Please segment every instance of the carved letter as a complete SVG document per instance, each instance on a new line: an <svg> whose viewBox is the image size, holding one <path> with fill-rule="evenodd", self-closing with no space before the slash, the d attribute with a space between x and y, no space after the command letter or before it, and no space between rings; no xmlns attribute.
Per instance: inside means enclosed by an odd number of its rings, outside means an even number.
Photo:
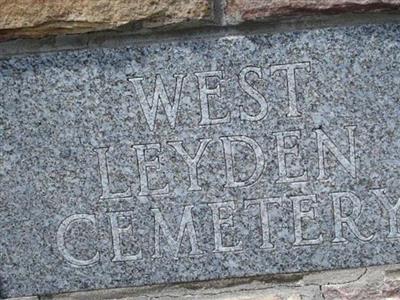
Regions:
<svg viewBox="0 0 400 300"><path fill-rule="evenodd" d="M274 246L270 241L270 236L269 217L267 208L269 204L279 205L279 202L282 200L279 198L269 198L265 199L245 200L244 205L245 209L246 209L250 206L257 205L259 206L261 219L262 234L262 238L263 242L260 248L265 249L270 249L274 248Z"/></svg>
<svg viewBox="0 0 400 300"><path fill-rule="evenodd" d="M155 189L150 189L148 181L148 169L152 168L159 172L160 168L160 165L158 156L151 161L147 160L147 156L146 154L148 150L154 150L158 153L161 149L161 145L158 143L154 144L134 145L132 147L136 150L138 162L140 177L140 191L139 196L156 195L169 193L169 187L168 182L163 188Z"/></svg>
<svg viewBox="0 0 400 300"><path fill-rule="evenodd" d="M198 79L199 91L200 95L201 117L200 125L210 125L217 124L226 123L230 121L230 113L228 112L224 117L218 118L211 118L209 108L209 96L213 95L217 97L221 97L221 91L219 82L214 88L209 88L206 80L213 77L219 79L223 77L222 72L220 71L211 71L207 72L194 73Z"/></svg>
<svg viewBox="0 0 400 300"><path fill-rule="evenodd" d="M85 260L78 259L72 256L69 252L65 245L65 235L69 230L74 223L83 222L90 223L96 226L96 221L94 215L86 214L76 214L70 216L63 221L60 225L57 232L57 244L59 250L67 261L72 264L78 266L88 266L93 264L99 261L99 254L97 250L96 253L91 259Z"/></svg>
<svg viewBox="0 0 400 300"><path fill-rule="evenodd" d="M298 117L302 115L298 110L297 107L296 83L296 77L295 77L297 69L305 69L309 73L311 69L310 64L311 63L308 62L304 63L297 63L291 64L277 65L271 66L271 75L278 71L285 71L286 75L288 92L289 104L289 111L287 114L288 117Z"/></svg>
<svg viewBox="0 0 400 300"><path fill-rule="evenodd" d="M100 148L96 148L92 149L97 153L99 164L100 177L101 181L102 189L102 194L100 198L101 200L110 199L125 198L130 197L132 196L130 186L125 192L113 193L111 192L110 185L109 173L108 170L106 154L109 149L109 147L102 147Z"/></svg>
<svg viewBox="0 0 400 300"><path fill-rule="evenodd" d="M120 218L129 218L131 223L131 212L109 212L108 214L110 219L112 234L113 244L114 256L111 261L129 261L138 260L142 258L142 251L140 250L135 254L130 254L126 255L122 254L120 239L120 234L132 234L132 225L130 224L126 227L120 228L118 220Z"/></svg>
<svg viewBox="0 0 400 300"><path fill-rule="evenodd" d="M247 114L241 105L240 108L240 118L243 120L253 121L257 121L261 120L265 117L268 112L268 104L266 100L263 95L252 86L248 82L246 79L246 75L251 72L256 74L260 79L262 76L262 72L261 68L257 67L246 67L242 69L239 75L239 86L251 97L257 101L260 106L260 112L255 115L251 115Z"/></svg>
<svg viewBox="0 0 400 300"><path fill-rule="evenodd" d="M347 225L351 232L359 239L364 242L369 241L374 238L374 234L367 237L363 236L358 229L356 225L355 220L360 216L361 212L361 202L359 198L354 194L350 192L338 192L334 193L331 193L333 200L334 217L335 229L335 237L332 242L336 243L340 243L348 241L343 237L343 225ZM342 205L345 200L349 201L352 205L352 210L350 214L343 215L342 209Z"/></svg>
<svg viewBox="0 0 400 300"><path fill-rule="evenodd" d="M381 204L387 212L389 216L389 233L387 237L390 238L400 238L400 234L398 231L397 216L396 216L398 211L400 207L400 198L394 206L391 205L390 201L386 195L384 189L377 189L375 190L371 190L378 198L379 199Z"/></svg>
<svg viewBox="0 0 400 300"><path fill-rule="evenodd" d="M261 175L263 171L265 162L263 153L261 148L257 142L250 138L245 136L230 136L226 137L219 137L223 144L225 159L227 180L226 187L242 187L251 185L255 183ZM241 181L236 181L233 170L234 162L234 147L231 145L234 143L242 143L253 150L256 158L256 162L254 172L250 177L245 180Z"/></svg>
<svg viewBox="0 0 400 300"><path fill-rule="evenodd" d="M322 180L326 179L325 164L325 160L324 156L329 152L331 152L343 167L352 177L356 178L356 171L355 148L355 143L354 132L357 126L345 126L348 132L349 146L349 154L350 158L349 160L340 152L336 146L328 136L320 129L315 129L316 134L317 138L318 154L319 158L319 171L318 180Z"/></svg>
<svg viewBox="0 0 400 300"><path fill-rule="evenodd" d="M186 75L180 74L174 76L176 80L174 95L174 100L172 104L171 103L165 89L161 76L157 73L155 81L155 87L153 97L152 99L146 97L142 85L143 77L127 79L133 83L135 89L139 99L140 104L150 130L154 131L156 117L159 103L160 100L163 106L168 120L171 127L174 128L176 120L178 108L180 103L183 81Z"/></svg>
<svg viewBox="0 0 400 300"><path fill-rule="evenodd" d="M301 175L289 176L288 177L288 173L286 161L286 157L290 155L297 157L299 156L299 146L297 140L301 138L301 130L296 130L294 131L280 132L274 133L277 143L278 160L279 178L277 182L279 183L302 182L307 181L307 172L305 169ZM287 138L297 139L292 147L287 147L286 142L285 144Z"/></svg>
<svg viewBox="0 0 400 300"><path fill-rule="evenodd" d="M322 243L322 235L320 234L318 238L312 239L306 239L303 237L302 220L307 218L313 220L316 218L315 208L316 208L316 195L307 195L303 196L297 196L289 197L292 201L293 206L294 220L295 239L294 246L309 245L316 245ZM309 206L309 210L305 210L303 205Z"/></svg>
<svg viewBox="0 0 400 300"><path fill-rule="evenodd" d="M214 232L215 248L213 252L223 252L240 251L242 243L241 240L237 245L233 246L225 246L223 245L221 229L222 225L233 227L234 225L233 221L233 217L231 214L227 217L223 218L221 216L221 211L225 211L225 213L231 212L235 210L235 205L233 201L227 201L229 202L215 203L208 203L212 211L213 218Z"/></svg>
<svg viewBox="0 0 400 300"><path fill-rule="evenodd" d="M189 174L190 184L189 191L197 191L202 190L198 183L197 166L205 150L211 139L200 139L200 144L198 148L194 158L191 157L184 148L181 141L173 142L167 142L167 144L171 145L183 158L189 168Z"/></svg>
<svg viewBox="0 0 400 300"><path fill-rule="evenodd" d="M190 241L191 246L191 250L190 255L201 255L203 252L198 248L197 239L192 217L192 210L193 206L189 205L184 207L183 215L181 221L177 240L174 239L169 228L164 219L159 209L157 208L151 209L154 214L155 218L155 252L152 258L157 258L161 257L160 246L160 231L162 230L168 244L168 248L170 252L174 253L174 258L177 259L178 257L179 251L186 228L187 229Z"/></svg>

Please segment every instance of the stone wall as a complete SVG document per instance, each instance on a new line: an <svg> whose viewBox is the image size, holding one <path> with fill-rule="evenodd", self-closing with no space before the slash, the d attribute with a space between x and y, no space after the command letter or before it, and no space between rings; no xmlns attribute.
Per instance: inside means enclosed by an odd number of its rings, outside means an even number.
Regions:
<svg viewBox="0 0 400 300"><path fill-rule="evenodd" d="M108 31L109 34L125 32L143 34L150 37L159 32L178 32L182 29L233 28L250 24L261 24L274 22L282 19L301 18L305 16L340 15L347 14L356 15L368 12L383 12L396 14L400 8L400 0L241 0L144 0L140 1L118 0L109 1L73 0L54 1L34 0L0 0L0 41L9 43L17 39L34 39L27 42L38 45L38 39L46 37L57 37L68 34L74 35ZM268 300L296 299L400 299L400 265L300 274L295 274L205 282L175 285L80 292L69 294L22 298L28 300L103 299L258 299Z"/></svg>
<svg viewBox="0 0 400 300"><path fill-rule="evenodd" d="M263 21L284 16L299 16L325 14L354 13L386 11L397 11L400 7L400 0L268 0L147 0L139 1L117 0L112 1L102 0L98 1L84 0L56 0L52 1L34 0L0 0L0 40L6 40L18 38L35 38L53 35L83 33L108 30L121 31L147 32L152 29L157 31L191 27L195 28L209 26L226 26L255 21Z"/></svg>

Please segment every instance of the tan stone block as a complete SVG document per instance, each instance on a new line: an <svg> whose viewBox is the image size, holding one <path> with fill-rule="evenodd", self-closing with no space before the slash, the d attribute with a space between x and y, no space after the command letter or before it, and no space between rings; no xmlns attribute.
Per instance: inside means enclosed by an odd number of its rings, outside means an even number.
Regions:
<svg viewBox="0 0 400 300"><path fill-rule="evenodd" d="M235 24L247 21L261 20L265 18L277 16L304 15L321 14L331 14L349 12L382 11L383 10L398 10L400 7L400 0L226 0L225 15L226 13L226 22L230 24Z"/></svg>
<svg viewBox="0 0 400 300"><path fill-rule="evenodd" d="M186 24L209 20L211 16L211 9L209 0L112 0L53 0L49 1L41 0L0 0L0 40L16 37L38 37L52 34L69 33L77 33L113 29L128 24L139 24L138 27L150 28L174 24Z"/></svg>
<svg viewBox="0 0 400 300"><path fill-rule="evenodd" d="M346 283L329 284L322 286L322 292L325 300L332 300L341 299L356 300L400 300L400 273L398 266L388 267L383 266L383 267L369 267L366 272L355 279L351 280Z"/></svg>

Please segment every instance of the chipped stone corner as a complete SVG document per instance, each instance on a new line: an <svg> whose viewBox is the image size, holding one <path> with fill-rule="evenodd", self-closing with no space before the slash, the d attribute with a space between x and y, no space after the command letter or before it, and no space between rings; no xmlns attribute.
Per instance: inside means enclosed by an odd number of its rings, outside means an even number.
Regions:
<svg viewBox="0 0 400 300"><path fill-rule="evenodd" d="M114 299L125 300L148 300L157 299L161 300L180 299L225 300L304 300L363 299L373 300L378 299L400 299L400 265L384 266L317 272L298 274L288 274L247 278L241 278L166 285L84 291L54 295L12 298L6 300L82 300L89 299L104 300Z"/></svg>

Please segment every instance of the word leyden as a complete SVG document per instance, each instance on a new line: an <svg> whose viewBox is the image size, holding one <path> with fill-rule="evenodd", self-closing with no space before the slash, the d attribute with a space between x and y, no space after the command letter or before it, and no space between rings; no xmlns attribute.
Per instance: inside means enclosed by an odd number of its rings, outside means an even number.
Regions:
<svg viewBox="0 0 400 300"><path fill-rule="evenodd" d="M160 156L161 151L171 151L185 163L188 179L187 192L196 193L204 189L199 182L199 164L210 146L219 142L225 167L224 189L238 189L256 185L266 170L266 153L258 141L251 137L241 134L215 138L203 137L188 145L181 140L168 141L164 144L158 143L147 143L133 144L132 148L136 154L139 182L138 197L163 196L171 196L170 184L165 179L161 187L151 182L158 175L161 167ZM213 236L212 252L217 253L236 252L245 249L245 244L238 238L230 238L228 243L225 235L232 235L235 225L234 216L247 210L257 209L260 226L258 248L268 250L275 247L271 239L271 207L279 208L284 201L290 201L293 228L292 239L293 246L314 246L325 242L321 232L305 233L307 222L317 223L321 217L318 213L319 195L313 193L297 195L276 195L254 199L240 199L243 204L240 208L234 200L224 200L201 204L209 210ZM313 137L317 159L317 176L313 179L324 182L329 176L326 165L328 157L351 178L357 178L356 147L357 125L343 125L342 129L346 134L348 150L343 151L329 134L321 128L315 128L311 134L302 129L275 132L271 133L275 141L274 154L276 158L277 176L276 184L307 183L310 179L309 172L304 167L295 174L293 170L293 164L301 167L301 138L308 134ZM193 215L194 205L185 205L179 209L181 214L173 219L180 219L179 228L173 230L159 207L150 207L151 218L146 218L152 225L151 241L147 241L155 247L149 258L154 259L169 255L177 259L183 256L200 256L206 254L199 240L199 231L196 227ZM351 234L354 239L364 242L372 241L377 234L368 233L355 222L363 211L363 199L352 191L332 191L327 194L331 202L331 214L333 222L333 236L332 243L346 243L348 239L344 231ZM169 99L161 77L157 75L155 79L155 87L152 97L146 97L142 84L143 78L133 78L128 80L134 86L141 109L150 130L154 131L159 105L162 105L170 126L174 128L181 96L183 81L186 75L177 75L173 99ZM123 236L139 234L134 232L132 224L122 226L120 220L127 218L132 221L135 210L106 212L111 229L113 255L111 260L115 262L134 261L146 259L140 245L133 251L123 250ZM76 226L83 223L97 230L98 222L94 214L74 214L62 221L57 232L57 244L60 252L66 261L76 266L89 266L100 262L100 250L95 250L90 258L83 258L73 254L66 245L66 235ZM208 79L218 79L222 76L220 71L210 71L195 74L198 80L201 115L200 125L210 125L226 123L230 120L229 115L217 118L210 116L209 96L220 96L221 90L218 84L212 87L208 85ZM268 104L264 96L245 79L250 72L262 78L261 67L246 67L239 73L239 88L259 104L259 112L253 116L249 114L240 106L240 119L250 121L261 121L268 113ZM135 198L134 192L130 186L125 191L112 192L107 157L110 145L93 148L97 155L102 193L100 200L105 201L114 199ZM288 93L288 106L287 117L298 117L302 115L297 106L296 91L296 70L302 69L310 71L310 62L271 66L271 73L278 71L285 71ZM400 238L396 215L400 207L400 199L394 206L383 188L368 189L368 194L382 207L388 220L387 238ZM252 173L245 178L238 176L235 153L244 148L253 155ZM190 251L182 251L185 236L190 247ZM187 148L197 149L194 153Z"/></svg>

